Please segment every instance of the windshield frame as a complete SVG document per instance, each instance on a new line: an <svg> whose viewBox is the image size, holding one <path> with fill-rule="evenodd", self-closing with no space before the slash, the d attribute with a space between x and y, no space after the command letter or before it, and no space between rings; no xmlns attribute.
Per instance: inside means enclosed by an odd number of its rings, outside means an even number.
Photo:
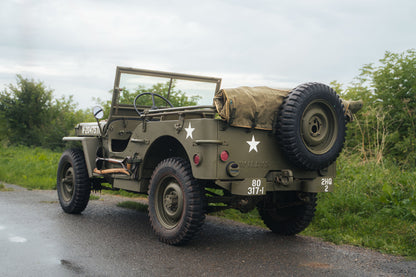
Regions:
<svg viewBox="0 0 416 277"><path fill-rule="evenodd" d="M126 104L119 103L120 93L120 82L122 74L129 74L142 76L159 77L168 79L173 80L184 80L216 84L215 90L214 94L220 90L222 78L203 76L194 75L179 73L174 73L170 72L149 70L117 66L114 84L113 94L110 114L110 118L113 112L118 110L119 106L126 106ZM133 103L130 104L133 106Z"/></svg>

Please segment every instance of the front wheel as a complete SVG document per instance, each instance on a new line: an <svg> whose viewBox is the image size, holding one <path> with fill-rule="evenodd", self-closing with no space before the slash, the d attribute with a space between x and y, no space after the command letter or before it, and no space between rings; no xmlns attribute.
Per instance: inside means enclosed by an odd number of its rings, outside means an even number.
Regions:
<svg viewBox="0 0 416 277"><path fill-rule="evenodd" d="M205 217L203 206L204 195L202 186L193 178L190 165L183 158L169 158L164 160L156 167L150 180L149 193L149 216L152 228L161 241L173 245L178 245L183 244L191 239L200 229L204 221Z"/></svg>
<svg viewBox="0 0 416 277"><path fill-rule="evenodd" d="M314 216L317 198L316 197L316 193L303 193L291 191L283 192L271 192L267 194L264 200L258 204L259 213L265 225L273 232L282 235L294 235L304 230L311 222Z"/></svg>
<svg viewBox="0 0 416 277"><path fill-rule="evenodd" d="M82 212L86 207L88 203L91 190L91 186L88 174L84 157L82 150L76 149L71 149L64 152L59 162L57 176L57 189L59 201L62 208L66 213L78 214Z"/></svg>

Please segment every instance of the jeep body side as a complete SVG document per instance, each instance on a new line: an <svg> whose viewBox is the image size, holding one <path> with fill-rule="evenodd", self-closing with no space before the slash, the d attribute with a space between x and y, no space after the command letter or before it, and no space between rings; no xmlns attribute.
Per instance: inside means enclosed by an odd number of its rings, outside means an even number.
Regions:
<svg viewBox="0 0 416 277"><path fill-rule="evenodd" d="M276 114L271 130L235 127L226 120L219 117L216 107L212 105L184 107L157 107L156 103L160 101L168 106L170 90L175 84L191 82L190 89L203 85L211 89L212 96L220 91L221 79L208 77L128 68L117 67L111 107L108 120L97 123L81 123L76 128L76 137L64 137L64 141L81 141L82 148L67 150L62 157L58 170L57 188L61 206L67 213L79 213L87 206L90 190L100 188L102 183L109 183L113 189L122 189L149 195L149 215L152 226L160 240L169 244L178 245L188 241L201 229L206 213L233 207L245 213L257 207L264 222L273 232L286 235L293 235L303 230L311 222L315 209L317 192L332 192L335 173L335 160L343 145L345 133L345 110L341 101L332 89L319 83L310 83L297 87L288 94ZM154 77L157 82L170 83L166 98L148 88L147 97L151 97L152 105L143 107L138 101L143 95L136 97L133 103L120 103L120 95L127 85L147 87L137 81L141 80L145 83Z"/></svg>

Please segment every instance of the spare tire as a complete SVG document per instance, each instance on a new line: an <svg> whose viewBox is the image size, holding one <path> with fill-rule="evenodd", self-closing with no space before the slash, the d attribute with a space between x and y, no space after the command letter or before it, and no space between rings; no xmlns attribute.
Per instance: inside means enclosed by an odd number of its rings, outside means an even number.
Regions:
<svg viewBox="0 0 416 277"><path fill-rule="evenodd" d="M285 98L279 110L278 117L276 121L276 133L282 151L293 164L303 169L310 170L314 170L326 168L335 161L343 147L346 129L346 122L344 114L344 107L339 97L333 89L326 85L314 82L300 85L291 91Z"/></svg>

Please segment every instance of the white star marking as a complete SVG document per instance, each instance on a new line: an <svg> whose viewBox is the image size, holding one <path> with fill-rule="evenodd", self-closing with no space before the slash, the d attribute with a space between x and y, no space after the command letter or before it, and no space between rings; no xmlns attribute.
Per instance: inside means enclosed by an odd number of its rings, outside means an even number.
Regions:
<svg viewBox="0 0 416 277"><path fill-rule="evenodd" d="M256 150L254 151L258 152L257 145L261 142L259 141L255 141L254 135L253 134L252 139L251 141L247 141L247 142L249 145L250 146L249 151L250 153L252 150Z"/></svg>
<svg viewBox="0 0 416 277"><path fill-rule="evenodd" d="M187 134L186 135L186 140L189 136L192 140L193 138L192 134L195 129L191 127L191 123L189 122L188 128L185 128Z"/></svg>

